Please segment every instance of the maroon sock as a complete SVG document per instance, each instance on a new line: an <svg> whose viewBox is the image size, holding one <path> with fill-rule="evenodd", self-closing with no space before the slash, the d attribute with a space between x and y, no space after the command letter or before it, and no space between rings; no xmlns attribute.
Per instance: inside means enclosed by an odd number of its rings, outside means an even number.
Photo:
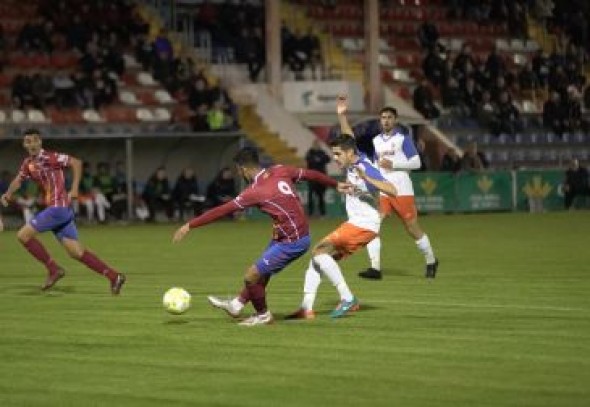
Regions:
<svg viewBox="0 0 590 407"><path fill-rule="evenodd" d="M245 305L246 304L250 301L250 295L247 284L246 284L238 295L238 299L241 303Z"/></svg>
<svg viewBox="0 0 590 407"><path fill-rule="evenodd" d="M56 262L52 259L50 255L40 241L35 238L31 238L25 243L21 242L28 252L40 262L45 265L47 269L51 274L55 274L59 269L59 267Z"/></svg>
<svg viewBox="0 0 590 407"><path fill-rule="evenodd" d="M265 284L262 282L258 282L256 283L247 285L247 286L252 304L258 314L266 313L267 309L265 288Z"/></svg>
<svg viewBox="0 0 590 407"><path fill-rule="evenodd" d="M112 269L103 262L95 255L91 251L85 250L79 261L86 265L86 266L100 274L104 275L106 277L112 282L116 280L118 273Z"/></svg>
<svg viewBox="0 0 590 407"><path fill-rule="evenodd" d="M251 299L250 291L249 291L248 287L249 283L245 282L245 286L242 289L238 295L238 300L244 304L247 304ZM260 283L265 287L269 284L270 277L265 276L261 276Z"/></svg>

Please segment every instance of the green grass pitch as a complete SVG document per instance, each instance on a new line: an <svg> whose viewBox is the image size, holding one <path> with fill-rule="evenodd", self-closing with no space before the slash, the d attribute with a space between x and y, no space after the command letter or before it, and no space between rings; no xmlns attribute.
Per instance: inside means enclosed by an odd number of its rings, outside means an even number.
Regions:
<svg viewBox="0 0 590 407"><path fill-rule="evenodd" d="M384 281L361 281L355 273L367 264L364 251L342 262L349 284L361 301L362 310L342 320L331 320L328 314L338 300L333 288L324 282L318 297L319 317L314 321L281 322L280 318L298 307L307 257L293 264L271 282L268 302L279 322L271 326L243 328L206 303L206 294L229 295L240 289L243 271L261 252L270 235L269 221L221 222L194 231L178 246L170 243L174 225L82 228L81 240L103 258L129 275L121 297L110 296L107 281L65 256L49 234L41 238L69 272L50 293L41 293L37 288L45 278L44 270L19 246L12 231L0 233L0 406L311 406L491 406L590 406L590 212L567 213L425 216L420 219L442 261L436 281L428 282L423 277L423 260L396 220L387 221L382 230ZM185 287L193 296L193 307L180 317L166 314L161 305L162 293L171 286ZM339 223L335 220L312 222L314 243Z"/></svg>

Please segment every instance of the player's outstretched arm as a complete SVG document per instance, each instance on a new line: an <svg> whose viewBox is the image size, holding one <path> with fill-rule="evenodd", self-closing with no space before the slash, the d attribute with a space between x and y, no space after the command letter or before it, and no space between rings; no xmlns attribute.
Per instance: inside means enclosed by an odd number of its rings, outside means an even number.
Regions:
<svg viewBox="0 0 590 407"><path fill-rule="evenodd" d="M337 188L338 182L334 179L319 171L301 168L298 169L301 171L301 175L298 177L298 181L302 181L302 180L315 182L319 183L328 187Z"/></svg>
<svg viewBox="0 0 590 407"><path fill-rule="evenodd" d="M178 242L183 239L190 230L205 225L241 209L236 203L235 200L233 200L209 210L199 216L194 218L175 231L173 238L174 243Z"/></svg>
<svg viewBox="0 0 590 407"><path fill-rule="evenodd" d="M362 166L356 166L355 169L358 175L364 180L368 183L372 185L380 191L388 195L393 196L397 196L397 190L393 184L383 179L378 179L373 177L366 172Z"/></svg>
<svg viewBox="0 0 590 407"><path fill-rule="evenodd" d="M7 207L11 199L13 194L17 191L18 191L22 183L19 176L16 176L11 182L6 192L0 197L0 201L3 206Z"/></svg>
<svg viewBox="0 0 590 407"><path fill-rule="evenodd" d="M346 114L348 110L348 101L346 96L342 95L337 98L337 111L341 134L346 134L351 136L355 138L353 130L348 121Z"/></svg>

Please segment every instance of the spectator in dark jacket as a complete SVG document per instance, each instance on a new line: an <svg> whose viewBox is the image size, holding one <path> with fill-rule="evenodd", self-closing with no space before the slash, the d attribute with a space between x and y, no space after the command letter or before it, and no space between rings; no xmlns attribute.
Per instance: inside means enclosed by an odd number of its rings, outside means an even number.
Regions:
<svg viewBox="0 0 590 407"><path fill-rule="evenodd" d="M580 167L579 163L577 159L573 159L570 164L570 166L566 172L565 179L563 187L565 195L565 208L570 209L576 196L590 196L590 188L588 171L586 168Z"/></svg>
<svg viewBox="0 0 590 407"><path fill-rule="evenodd" d="M477 142L471 142L467 147L464 152L462 159L462 169L468 171L480 171L484 170L488 167L488 163L486 158L484 154L480 151L478 151Z"/></svg>
<svg viewBox="0 0 590 407"><path fill-rule="evenodd" d="M173 214L173 207L171 197L171 191L167 174L164 167L159 167L153 175L149 179L145 187L142 197L147 205L149 212L149 216L147 220L151 222L155 221L155 216L157 208L160 207L164 209L168 219L172 220Z"/></svg>
<svg viewBox="0 0 590 407"><path fill-rule="evenodd" d="M561 100L559 93L554 91L552 92L549 100L544 103L543 110L543 123L544 127L551 130L558 135L562 135L569 126L567 119L567 112Z"/></svg>
<svg viewBox="0 0 590 407"><path fill-rule="evenodd" d="M207 205L210 207L214 207L227 202L233 199L237 195L236 188L232 172L230 168L224 166L219 172L213 181L209 185L207 189Z"/></svg>
<svg viewBox="0 0 590 407"><path fill-rule="evenodd" d="M427 119L435 119L440 116L440 112L434 103L433 97L426 80L422 80L420 85L414 90L413 100L413 104L414 108L418 111Z"/></svg>
<svg viewBox="0 0 590 407"><path fill-rule="evenodd" d="M177 209L179 210L179 215L181 220L185 220L184 213L187 209L191 209L191 215L197 215L201 213L203 209L205 198L200 192L200 189L198 180L193 169L189 168L185 168L178 178L175 185L173 193L173 199Z"/></svg>
<svg viewBox="0 0 590 407"><path fill-rule="evenodd" d="M453 78L449 77L446 83L442 86L441 91L442 103L444 107L450 109L456 114L465 115L469 115L469 113L462 103L462 92L458 85L457 81Z"/></svg>
<svg viewBox="0 0 590 407"><path fill-rule="evenodd" d="M439 36L439 34L436 25L429 21L425 21L418 29L417 35L420 43L423 49L429 49L436 46Z"/></svg>
<svg viewBox="0 0 590 407"><path fill-rule="evenodd" d="M488 73L490 80L494 81L505 72L506 69L504 61L501 56L497 53L497 49L494 45L487 59L485 66L486 72Z"/></svg>
<svg viewBox="0 0 590 407"><path fill-rule="evenodd" d="M322 149L318 140L315 139L310 149L308 150L305 158L307 163L307 168L326 173L326 165L331 161L330 156ZM321 216L325 216L326 212L325 207L325 193L326 187L321 184L313 182L308 182L308 214L311 216L314 212L314 203L317 198L319 212Z"/></svg>
<svg viewBox="0 0 590 407"><path fill-rule="evenodd" d="M457 152L454 148L449 148L444 155L442 159L440 170L441 171L456 173L460 171L462 167L462 163L461 158Z"/></svg>
<svg viewBox="0 0 590 407"><path fill-rule="evenodd" d="M518 75L518 82L521 90L526 91L530 91L538 89L540 86L540 81L537 75L533 70L532 63L528 62L520 71Z"/></svg>
<svg viewBox="0 0 590 407"><path fill-rule="evenodd" d="M520 114L512 102L512 100L508 92L502 92L500 95L500 99L498 105L498 118L500 122L500 132L506 133L512 135L521 130L522 126L520 120Z"/></svg>

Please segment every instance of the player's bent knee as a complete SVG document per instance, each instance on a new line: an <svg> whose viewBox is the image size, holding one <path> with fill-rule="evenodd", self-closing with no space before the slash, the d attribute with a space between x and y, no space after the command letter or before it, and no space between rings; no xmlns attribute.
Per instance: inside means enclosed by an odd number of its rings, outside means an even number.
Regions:
<svg viewBox="0 0 590 407"><path fill-rule="evenodd" d="M66 250L66 251L70 257L74 259L79 260L81 259L85 251L83 247L76 241L66 239L62 239L62 244Z"/></svg>
<svg viewBox="0 0 590 407"><path fill-rule="evenodd" d="M83 250L73 249L67 248L69 249L66 249L67 252L70 257L76 260L80 260L81 259L83 255Z"/></svg>
<svg viewBox="0 0 590 407"><path fill-rule="evenodd" d="M257 268L255 266L251 266L246 272L244 278L245 283L248 284L254 284L260 281L261 275Z"/></svg>
<svg viewBox="0 0 590 407"><path fill-rule="evenodd" d="M333 250L333 249L332 245L328 243L322 242L315 246L312 251L312 256L315 256L323 254L331 254Z"/></svg>
<svg viewBox="0 0 590 407"><path fill-rule="evenodd" d="M35 231L29 226L27 225L23 227L17 232L17 239L23 244L28 242L35 235Z"/></svg>

